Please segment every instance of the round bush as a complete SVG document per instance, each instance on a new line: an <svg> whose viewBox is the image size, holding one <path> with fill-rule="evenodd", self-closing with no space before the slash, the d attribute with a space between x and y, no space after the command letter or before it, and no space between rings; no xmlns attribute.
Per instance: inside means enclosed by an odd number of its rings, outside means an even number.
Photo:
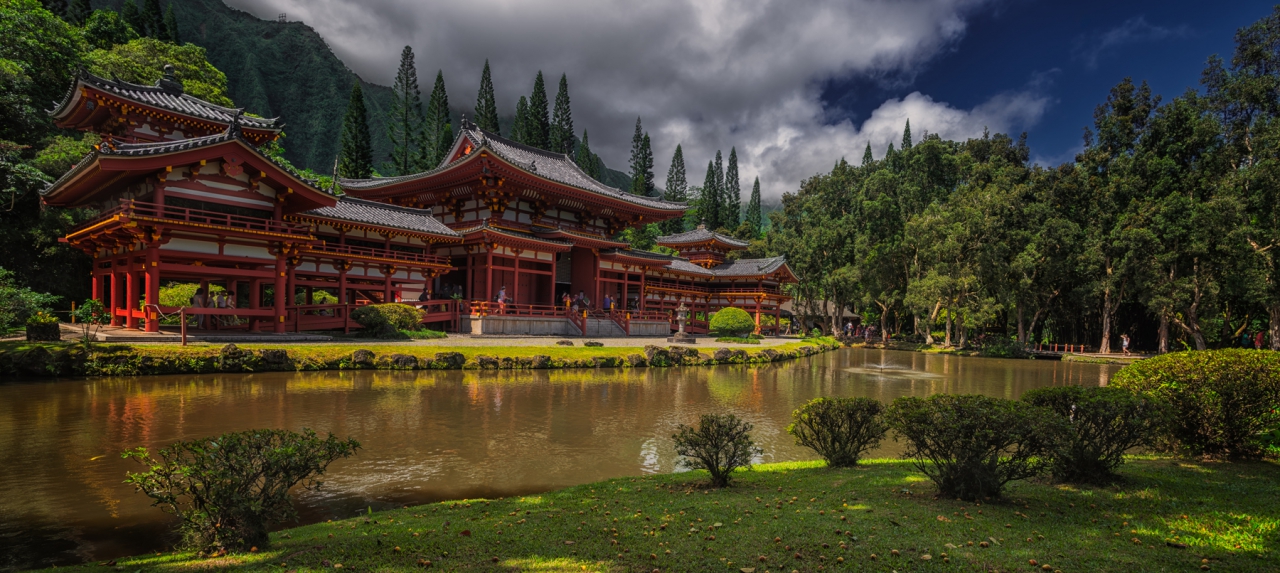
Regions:
<svg viewBox="0 0 1280 573"><path fill-rule="evenodd" d="M1024 401L1050 410L1071 428L1053 447L1052 471L1057 480L1069 482L1106 483L1112 481L1126 451L1136 447L1153 447L1169 422L1168 409L1164 403L1120 388L1066 386L1034 389L1023 396Z"/></svg>
<svg viewBox="0 0 1280 573"><path fill-rule="evenodd" d="M879 445L887 430L882 417L883 406L879 401L868 398L819 398L792 412L793 421L786 430L795 437L797 444L813 449L827 461L829 467L852 467L868 451Z"/></svg>
<svg viewBox="0 0 1280 573"><path fill-rule="evenodd" d="M742 309L734 307L728 307L718 311L712 315L709 325L711 331L726 336L740 337L755 330L755 323L749 313Z"/></svg>
<svg viewBox="0 0 1280 573"><path fill-rule="evenodd" d="M1111 386L1146 394L1168 402L1172 408L1175 420L1171 428L1171 435L1177 446L1188 454L1240 458L1258 457L1261 453L1259 435L1280 423L1276 408L1280 401L1280 352L1224 348L1220 350L1173 353L1136 362L1115 373Z"/></svg>
<svg viewBox="0 0 1280 573"><path fill-rule="evenodd" d="M999 496L1007 482L1036 476L1044 470L1051 447L1066 430L1058 418L1045 410L1027 403L978 395L935 395L927 398L905 397L895 400L888 408L885 417L887 423L908 445L902 457L914 460L916 467L933 481L943 495L970 501Z"/></svg>
<svg viewBox="0 0 1280 573"><path fill-rule="evenodd" d="M409 305L398 303L389 303L362 306L352 311L351 318L370 332L375 334L385 332L396 333L401 330L416 330L420 325L424 313L419 309Z"/></svg>
<svg viewBox="0 0 1280 573"><path fill-rule="evenodd" d="M706 414L701 416L698 427L679 425L677 434L673 435L676 452L681 457L680 464L688 469L704 469L710 472L713 487L724 487L729 485L732 472L741 467L750 467L752 457L761 453L749 435L753 425L730 414L722 415Z"/></svg>

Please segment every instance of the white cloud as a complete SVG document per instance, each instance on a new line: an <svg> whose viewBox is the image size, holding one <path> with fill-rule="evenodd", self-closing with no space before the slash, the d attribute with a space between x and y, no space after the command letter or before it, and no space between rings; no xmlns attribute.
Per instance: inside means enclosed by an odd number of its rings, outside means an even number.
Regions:
<svg viewBox="0 0 1280 573"><path fill-rule="evenodd" d="M1156 41L1168 38L1186 36L1190 31L1185 25L1173 28L1150 24L1141 16L1129 19L1115 28L1096 34L1078 37L1075 42L1075 57L1083 61L1088 69L1097 69L1099 60L1105 52L1122 45L1141 42Z"/></svg>
<svg viewBox="0 0 1280 573"><path fill-rule="evenodd" d="M484 59L491 60L500 113L510 115L518 97L529 93L537 69L545 73L551 98L560 74L568 73L576 128L590 130L592 147L613 167L625 169L635 117L640 116L653 141L658 175L663 178L674 146L683 144L691 182L701 182L705 164L717 150L738 147L744 190L758 174L768 196L795 189L802 178L827 169L842 156L859 156L869 139L879 156L889 141L897 141L908 115L917 134L922 130L958 138L980 135L985 126L997 131L1027 127L1043 114L1047 101L1034 90L999 95L971 110L960 110L917 93L886 102L861 124L830 122L818 94L818 82L831 78L909 73L964 36L967 15L999 0L575 0L533 3L519 0L360 0L227 0L230 4L268 18L282 12L317 29L343 61L367 80L389 84L403 45L414 46L424 93L438 68L443 70L454 108L472 109Z"/></svg>

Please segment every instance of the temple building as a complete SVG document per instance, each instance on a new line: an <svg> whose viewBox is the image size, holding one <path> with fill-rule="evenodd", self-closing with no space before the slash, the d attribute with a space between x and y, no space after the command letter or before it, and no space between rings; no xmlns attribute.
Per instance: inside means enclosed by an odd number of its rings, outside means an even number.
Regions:
<svg viewBox="0 0 1280 573"><path fill-rule="evenodd" d="M704 334L710 313L734 305L754 314L761 331L770 329L788 297L782 287L796 280L782 258L732 260L748 244L702 228L657 239L675 255L636 250L616 237L625 229L685 216L687 205L628 193L591 179L568 157L512 142L464 120L445 161L430 171L405 176L336 180L335 189L323 189L267 156L260 147L280 135L278 120L257 118L186 95L168 67L164 78L151 87L80 74L52 115L58 126L99 133L103 143L42 193L49 206L94 210L97 216L71 230L63 240L94 258L93 295L109 307L115 325L152 331L182 307L160 304L159 287L172 283L198 283L204 290L231 293L225 308L184 304L184 313L198 316L202 327L286 332L357 328L349 314L358 305L398 300L427 310L425 322L443 329L477 334L666 335L674 328L674 310L682 304L693 312L687 330Z"/></svg>

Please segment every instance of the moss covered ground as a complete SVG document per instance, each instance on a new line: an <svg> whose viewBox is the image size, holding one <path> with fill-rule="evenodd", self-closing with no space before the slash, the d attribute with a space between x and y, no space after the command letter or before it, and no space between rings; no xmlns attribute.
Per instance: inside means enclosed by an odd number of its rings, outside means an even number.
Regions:
<svg viewBox="0 0 1280 573"><path fill-rule="evenodd" d="M829 571L937 572L962 571L1161 572L1203 571L1280 572L1280 463L1203 463L1164 458L1132 459L1121 471L1125 481L1109 487L1083 488L1039 482L1017 483L1004 498L976 504L936 498L933 486L906 461L877 459L853 469L831 470L816 462L772 464L737 473L733 488L705 489L706 473L694 472L617 479L536 495L503 499L445 502L371 514L276 532L268 549L204 559L188 553L160 553L110 562L120 571L244 570L249 571L618 571L717 571L755 573ZM97 562L74 570L103 571Z"/></svg>

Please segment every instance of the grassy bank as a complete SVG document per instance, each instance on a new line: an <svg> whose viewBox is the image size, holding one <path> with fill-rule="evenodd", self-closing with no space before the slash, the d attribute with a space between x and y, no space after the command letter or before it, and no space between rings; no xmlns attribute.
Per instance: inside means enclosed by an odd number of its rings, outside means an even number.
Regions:
<svg viewBox="0 0 1280 573"><path fill-rule="evenodd" d="M1280 466L1272 462L1225 464L1146 458L1123 467L1124 482L1113 487L1085 489L1041 483L1015 484L1007 498L978 505L933 497L933 486L904 461L875 461L851 470L831 470L813 462L765 465L738 474L734 488L703 490L703 472L616 479L527 497L438 503L302 527L272 534L272 548L254 553L202 559L183 553L148 555L112 563L125 571L255 570L268 571L406 571L716 571L758 573L785 571L1038 571L1086 572L1181 571L1280 571ZM96 563L76 569L102 571Z"/></svg>
<svg viewBox="0 0 1280 573"><path fill-rule="evenodd" d="M451 346L446 339L436 344L389 344L376 341L345 343L299 344L194 344L185 347L171 344L97 344L87 347L72 343L2 342L0 348L0 376L98 376L233 372L371 369L409 370L420 369L513 369L683 366L774 362L807 356L840 347L834 339L820 338L749 350L724 348L711 345L700 347L604 347L558 346L549 340L548 346Z"/></svg>

